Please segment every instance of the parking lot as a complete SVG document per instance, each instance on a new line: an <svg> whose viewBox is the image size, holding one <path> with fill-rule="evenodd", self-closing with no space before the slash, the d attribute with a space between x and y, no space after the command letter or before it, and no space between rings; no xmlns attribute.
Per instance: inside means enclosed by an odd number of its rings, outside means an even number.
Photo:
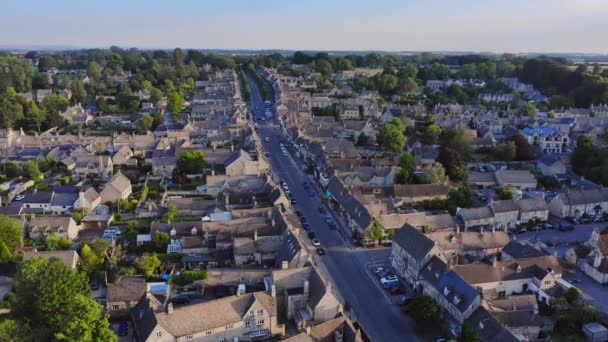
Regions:
<svg viewBox="0 0 608 342"><path fill-rule="evenodd" d="M401 281L395 274L390 264L390 260L386 259L385 260L375 261L367 263L364 267L366 272L370 279L370 281L374 283L382 294L384 298L389 304L398 305L403 304L399 301L403 301L404 297L412 298L413 294L407 286L401 282ZM395 277L396 281L394 282L386 281L391 284L384 285L382 279L388 280L388 277Z"/></svg>

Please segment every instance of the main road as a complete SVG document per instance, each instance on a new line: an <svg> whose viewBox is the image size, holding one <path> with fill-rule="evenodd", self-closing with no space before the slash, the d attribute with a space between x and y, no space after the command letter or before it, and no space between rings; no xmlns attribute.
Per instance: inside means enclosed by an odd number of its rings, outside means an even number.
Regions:
<svg viewBox="0 0 608 342"><path fill-rule="evenodd" d="M305 246L313 255L313 260L325 273L342 299L351 309L355 319L372 341L420 341L414 331L414 324L408 316L404 315L389 294L381 288L378 282L370 271L374 266L387 265L391 250L386 248L374 249L366 249L353 246L350 241L349 235L340 224L337 230L331 230L319 212L319 206L324 205L318 195L312 196L304 189L303 184L313 180L303 171L304 165L289 154L284 155L280 146L281 136L278 127L268 122L258 121L260 138L264 141L267 136L270 141L263 144L274 177L285 181L297 203L294 207L302 213L309 223L312 230L326 251L326 255L318 255L304 231L303 239ZM249 79L252 96L252 119L264 115L264 105L254 82Z"/></svg>

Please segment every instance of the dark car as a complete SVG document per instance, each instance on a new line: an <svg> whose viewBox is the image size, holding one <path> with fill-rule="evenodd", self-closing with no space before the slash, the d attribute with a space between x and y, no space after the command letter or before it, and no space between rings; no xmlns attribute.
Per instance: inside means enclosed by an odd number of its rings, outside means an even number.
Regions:
<svg viewBox="0 0 608 342"><path fill-rule="evenodd" d="M298 204L297 203L296 199L292 197L291 199L290 197L290 201L292 205Z"/></svg>
<svg viewBox="0 0 608 342"><path fill-rule="evenodd" d="M325 249L321 247L319 247L316 249L318 254L321 255L325 255L326 253Z"/></svg>
<svg viewBox="0 0 608 342"><path fill-rule="evenodd" d="M299 218L303 217L303 213L301 211L297 210L295 212L296 214Z"/></svg>
<svg viewBox="0 0 608 342"><path fill-rule="evenodd" d="M119 336L127 336L128 334L128 323L126 322L121 322L119 326L118 333Z"/></svg>
<svg viewBox="0 0 608 342"><path fill-rule="evenodd" d="M576 229L575 228L573 225L567 224L563 224L559 226L558 230L564 232L572 231Z"/></svg>
<svg viewBox="0 0 608 342"><path fill-rule="evenodd" d="M92 279L90 282L90 286L92 290L97 290L99 287L99 283L97 279Z"/></svg>
<svg viewBox="0 0 608 342"><path fill-rule="evenodd" d="M308 234L307 234L310 239L311 239L315 238L316 234L314 232L310 231L309 230Z"/></svg>
<svg viewBox="0 0 608 342"><path fill-rule="evenodd" d="M406 305L410 303L413 299L414 298L404 295L398 297L397 302L398 305Z"/></svg>
<svg viewBox="0 0 608 342"><path fill-rule="evenodd" d="M185 304L189 303L189 297L185 295L181 295L172 298L171 301L174 304Z"/></svg>
<svg viewBox="0 0 608 342"><path fill-rule="evenodd" d="M300 216L300 222L303 223L307 222L307 221L306 217L302 216Z"/></svg>
<svg viewBox="0 0 608 342"><path fill-rule="evenodd" d="M319 206L318 209L319 213L322 214L326 214L326 211L324 207L323 206Z"/></svg>
<svg viewBox="0 0 608 342"><path fill-rule="evenodd" d="M404 289L399 286L395 286L390 289L390 293L393 295L398 295L405 294L405 293Z"/></svg>
<svg viewBox="0 0 608 342"><path fill-rule="evenodd" d="M336 225L333 221L328 223L327 223L330 229L334 230L336 229Z"/></svg>
<svg viewBox="0 0 608 342"><path fill-rule="evenodd" d="M307 222L303 222L302 225L303 229L308 230L310 229L310 224Z"/></svg>

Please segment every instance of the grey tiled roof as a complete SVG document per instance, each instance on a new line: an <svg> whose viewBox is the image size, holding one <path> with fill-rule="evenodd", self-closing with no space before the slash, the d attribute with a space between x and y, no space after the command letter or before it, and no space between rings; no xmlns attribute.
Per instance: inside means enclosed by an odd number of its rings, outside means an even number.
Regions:
<svg viewBox="0 0 608 342"><path fill-rule="evenodd" d="M434 247L435 243L409 224L405 224L397 233L392 241L402 248L410 255L418 261L421 261L431 250Z"/></svg>

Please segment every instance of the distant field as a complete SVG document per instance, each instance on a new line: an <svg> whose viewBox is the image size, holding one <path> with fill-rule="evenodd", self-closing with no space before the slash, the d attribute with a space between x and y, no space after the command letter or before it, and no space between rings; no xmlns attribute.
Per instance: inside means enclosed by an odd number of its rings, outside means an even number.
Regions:
<svg viewBox="0 0 608 342"><path fill-rule="evenodd" d="M608 62L593 63L581 62L575 62L574 65L570 65L569 68L569 69L574 70L580 65L585 64L587 65L588 69L592 70L592 69L596 64L600 66L602 71L606 69L608 69Z"/></svg>

